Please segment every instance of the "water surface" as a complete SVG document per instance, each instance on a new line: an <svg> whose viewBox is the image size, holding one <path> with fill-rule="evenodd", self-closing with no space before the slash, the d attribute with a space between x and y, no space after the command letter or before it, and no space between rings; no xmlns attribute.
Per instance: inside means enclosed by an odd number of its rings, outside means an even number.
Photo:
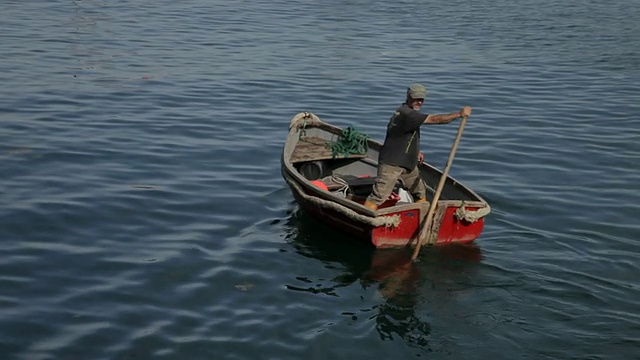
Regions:
<svg viewBox="0 0 640 360"><path fill-rule="evenodd" d="M465 1L179 1L33 1L5 1L0 19L0 137L0 252L0 351L6 359L224 359L431 358L636 359L640 341L639 227L640 139L639 111L640 73L639 7L635 1L500 1L483 4ZM351 125L380 141L390 112L402 101L406 85L417 80L429 88L424 110L435 113L452 112L467 104L474 107L450 173L486 198L494 209L474 246L424 249L417 264L406 263L403 253L380 251L323 227L300 212L280 175L280 154L290 118L300 111L311 111L337 126ZM443 168L457 128L456 124L425 127L421 147L430 163Z"/></svg>

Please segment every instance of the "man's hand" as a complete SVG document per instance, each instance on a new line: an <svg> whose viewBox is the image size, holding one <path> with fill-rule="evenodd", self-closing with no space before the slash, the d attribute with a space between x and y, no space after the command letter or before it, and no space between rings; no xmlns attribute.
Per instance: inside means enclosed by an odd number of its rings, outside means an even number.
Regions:
<svg viewBox="0 0 640 360"><path fill-rule="evenodd" d="M418 161L418 163L422 164L424 160L424 154L423 152L419 152Z"/></svg>
<svg viewBox="0 0 640 360"><path fill-rule="evenodd" d="M471 115L471 110L473 109L469 106L466 106L462 108L460 112L460 117L467 117Z"/></svg>

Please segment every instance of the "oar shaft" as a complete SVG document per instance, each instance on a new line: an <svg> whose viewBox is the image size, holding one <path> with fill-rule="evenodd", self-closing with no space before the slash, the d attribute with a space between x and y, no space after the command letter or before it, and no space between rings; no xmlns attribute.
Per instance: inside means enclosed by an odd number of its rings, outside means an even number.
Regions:
<svg viewBox="0 0 640 360"><path fill-rule="evenodd" d="M423 230L418 235L417 243L412 256L412 261L416 259L420 251L422 243L422 238L424 233L429 234L429 230L437 205L451 166L466 123L468 117L464 116L461 121L457 135L453 144L444 170L440 178L434 197L431 202L427 217L423 226Z"/></svg>

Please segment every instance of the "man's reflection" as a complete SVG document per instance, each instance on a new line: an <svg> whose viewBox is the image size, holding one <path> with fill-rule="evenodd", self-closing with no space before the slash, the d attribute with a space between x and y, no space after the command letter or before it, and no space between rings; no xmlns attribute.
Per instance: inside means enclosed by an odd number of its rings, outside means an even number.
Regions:
<svg viewBox="0 0 640 360"><path fill-rule="evenodd" d="M431 330L429 323L416 315L416 306L424 302L437 276L453 276L451 271L441 273L445 267L454 268L460 264L476 263L482 259L480 249L474 245L457 245L444 247L430 248L421 255L417 263L411 261L411 249L375 249L345 236L334 233L302 214L295 215L289 220L290 230L288 238L299 254L322 261L340 262L346 270L341 275L333 279L329 290L334 294L336 288L347 286L357 281L365 288L376 287L382 301L371 309L376 311L370 318L376 322L376 328L382 340L391 340L401 338L410 346L429 350L429 337Z"/></svg>

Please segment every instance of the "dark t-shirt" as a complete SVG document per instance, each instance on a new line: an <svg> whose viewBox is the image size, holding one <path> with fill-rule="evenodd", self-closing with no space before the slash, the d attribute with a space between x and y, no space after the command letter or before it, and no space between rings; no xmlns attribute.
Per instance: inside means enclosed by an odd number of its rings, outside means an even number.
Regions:
<svg viewBox="0 0 640 360"><path fill-rule="evenodd" d="M411 108L404 102L401 106L396 109L389 122L384 143L379 155L379 163L403 167L411 171L417 164L419 152L420 128L428 115L415 110Z"/></svg>

